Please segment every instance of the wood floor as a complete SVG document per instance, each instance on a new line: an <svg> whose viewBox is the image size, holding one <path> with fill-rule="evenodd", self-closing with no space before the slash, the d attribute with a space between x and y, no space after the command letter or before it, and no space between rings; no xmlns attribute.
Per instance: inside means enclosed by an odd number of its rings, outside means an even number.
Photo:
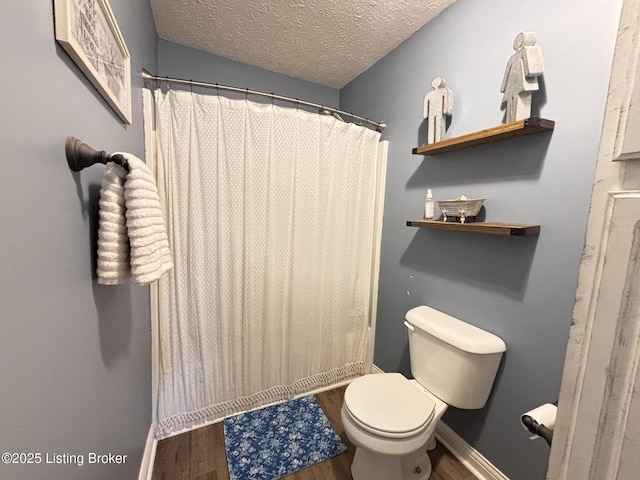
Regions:
<svg viewBox="0 0 640 480"><path fill-rule="evenodd" d="M157 449L152 480L229 480L224 441L223 422L159 441ZM347 452L283 478L289 480L351 480L350 467L355 448L345 435L340 416L345 386L317 394L316 398L328 418L348 448ZM476 478L439 443L435 450L429 452L433 468L431 480L476 480Z"/></svg>

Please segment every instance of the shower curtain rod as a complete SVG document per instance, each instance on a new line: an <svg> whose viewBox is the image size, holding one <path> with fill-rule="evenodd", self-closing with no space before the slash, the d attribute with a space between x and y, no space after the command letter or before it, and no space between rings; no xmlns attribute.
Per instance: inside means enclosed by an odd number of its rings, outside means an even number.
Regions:
<svg viewBox="0 0 640 480"><path fill-rule="evenodd" d="M260 96L319 109L319 113L324 114L331 114L344 121L339 115L344 115L356 119L366 124L373 126L378 132L382 133L386 126L384 123L375 122L363 117L344 111L323 105L294 98L249 89L197 81L157 76L152 74L144 68L141 73L146 88L153 82L183 85L194 87L212 88L212 89L242 93L249 95Z"/></svg>

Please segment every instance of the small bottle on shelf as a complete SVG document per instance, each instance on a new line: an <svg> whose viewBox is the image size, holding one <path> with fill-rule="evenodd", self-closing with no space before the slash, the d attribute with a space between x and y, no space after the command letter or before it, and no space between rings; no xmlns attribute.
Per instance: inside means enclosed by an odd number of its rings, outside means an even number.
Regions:
<svg viewBox="0 0 640 480"><path fill-rule="evenodd" d="M425 200L425 204L424 219L429 220L433 220L434 218L434 209L435 211L433 197L431 189L427 189L427 195Z"/></svg>

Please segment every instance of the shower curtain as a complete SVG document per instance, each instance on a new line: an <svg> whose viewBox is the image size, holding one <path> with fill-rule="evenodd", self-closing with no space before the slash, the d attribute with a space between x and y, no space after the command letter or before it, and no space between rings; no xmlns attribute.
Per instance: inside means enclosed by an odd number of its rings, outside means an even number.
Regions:
<svg viewBox="0 0 640 480"><path fill-rule="evenodd" d="M374 210L379 134L369 129L298 109L185 91L154 91L155 142L152 162L165 212L175 268L160 279L157 286L157 362L154 424L157 439L215 421L228 415L285 399L362 374L370 356L372 295L372 282L376 282Z"/></svg>

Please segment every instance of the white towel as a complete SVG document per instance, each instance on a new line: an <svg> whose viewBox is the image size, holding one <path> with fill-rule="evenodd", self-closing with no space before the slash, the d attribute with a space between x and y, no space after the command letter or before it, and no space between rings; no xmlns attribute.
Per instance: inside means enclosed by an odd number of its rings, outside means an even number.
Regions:
<svg viewBox="0 0 640 480"><path fill-rule="evenodd" d="M133 283L137 285L148 284L156 280L165 272L173 268L173 264L166 231L163 214L154 177L150 170L144 162L133 155L126 153L122 153L128 163L129 168L124 185L124 196L126 215L126 228L130 246L130 260L132 279Z"/></svg>
<svg viewBox="0 0 640 480"><path fill-rule="evenodd" d="M124 283L130 275L129 256L129 241L125 221L125 208L124 183L127 172L125 168L110 161L106 166L104 175L101 185L99 205L99 220L97 260L97 269L98 283L106 285L115 285Z"/></svg>

